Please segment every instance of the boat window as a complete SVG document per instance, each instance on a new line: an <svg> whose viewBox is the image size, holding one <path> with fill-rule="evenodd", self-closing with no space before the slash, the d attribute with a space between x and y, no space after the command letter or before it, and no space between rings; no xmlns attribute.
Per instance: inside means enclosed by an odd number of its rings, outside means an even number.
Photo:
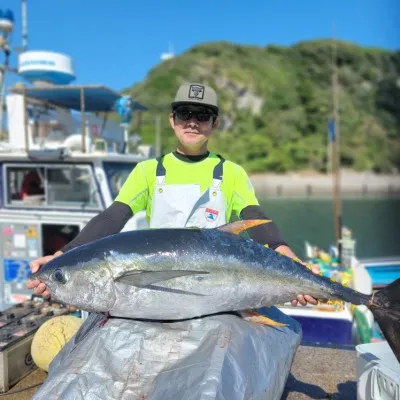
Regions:
<svg viewBox="0 0 400 400"><path fill-rule="evenodd" d="M47 204L50 206L62 206L69 207L72 205L79 208L97 208L99 205L97 188L94 182L92 171L88 166L50 166L46 168L47 176Z"/></svg>
<svg viewBox="0 0 400 400"><path fill-rule="evenodd" d="M136 162L125 163L119 162L103 162L104 169L110 189L113 200L117 196L123 184L126 180L129 175L137 164Z"/></svg>
<svg viewBox="0 0 400 400"><path fill-rule="evenodd" d="M79 209L100 209L100 194L97 188L92 170L89 165L69 165L43 165L35 168L25 165L8 165L5 169L7 205L25 207L30 206L35 207Z"/></svg>
<svg viewBox="0 0 400 400"><path fill-rule="evenodd" d="M7 202L10 203L17 201L23 200L29 201L28 196L32 201L34 200L40 203L44 200L44 168L20 167L11 167L7 169L7 174L6 181L7 179L8 197Z"/></svg>

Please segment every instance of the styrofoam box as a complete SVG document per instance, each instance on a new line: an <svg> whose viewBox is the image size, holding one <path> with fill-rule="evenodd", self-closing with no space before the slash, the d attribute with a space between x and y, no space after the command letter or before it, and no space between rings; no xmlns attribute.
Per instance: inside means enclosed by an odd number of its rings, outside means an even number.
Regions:
<svg viewBox="0 0 400 400"><path fill-rule="evenodd" d="M356 345L357 355L356 367L357 371L357 400L400 400L400 364L386 341Z"/></svg>

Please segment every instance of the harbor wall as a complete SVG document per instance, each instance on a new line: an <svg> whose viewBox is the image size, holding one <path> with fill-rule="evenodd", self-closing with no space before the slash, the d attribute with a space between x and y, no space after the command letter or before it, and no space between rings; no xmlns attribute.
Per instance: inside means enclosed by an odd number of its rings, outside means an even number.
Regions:
<svg viewBox="0 0 400 400"><path fill-rule="evenodd" d="M276 174L257 174L249 175L257 194L260 198L271 197L332 197L334 184L333 176L330 174L318 174L311 172L304 172L300 173ZM340 173L340 190L343 197L371 197L400 198L400 175L381 175L369 173L346 172Z"/></svg>

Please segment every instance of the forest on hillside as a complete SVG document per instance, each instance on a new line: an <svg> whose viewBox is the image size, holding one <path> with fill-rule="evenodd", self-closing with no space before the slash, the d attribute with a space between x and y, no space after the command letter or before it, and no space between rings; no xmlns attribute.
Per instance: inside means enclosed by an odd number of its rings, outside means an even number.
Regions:
<svg viewBox="0 0 400 400"><path fill-rule="evenodd" d="M202 82L213 86L219 95L220 115L220 126L210 142L211 149L242 165L250 172L283 172L308 169L324 172L328 166L328 122L332 117L333 106L332 87L333 46L330 40L320 40L299 43L290 47L282 47L271 45L265 47L247 46L224 42L208 43L196 46L179 56L163 62L150 71L145 80L123 91L150 109L133 118L130 131L140 135L144 144L155 144L156 116L161 116L161 148L164 153L173 150L176 145L176 140L168 122L168 114L171 102L179 85L186 81ZM400 53L372 48L365 48L346 42L336 42L340 127L340 153L342 166L348 169L389 173L399 171L400 164Z"/></svg>

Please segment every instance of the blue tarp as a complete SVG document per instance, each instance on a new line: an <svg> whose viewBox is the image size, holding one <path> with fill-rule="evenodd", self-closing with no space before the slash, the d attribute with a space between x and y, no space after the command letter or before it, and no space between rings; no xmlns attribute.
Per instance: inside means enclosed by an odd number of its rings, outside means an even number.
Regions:
<svg viewBox="0 0 400 400"><path fill-rule="evenodd" d="M104 86L74 86L64 85L66 86L39 87L30 87L25 89L27 97L38 100L45 101L59 107L63 107L74 110L81 111L81 88L84 88L85 104L85 111L90 112L113 112L116 100L122 97L120 94ZM132 104L134 110L148 110L145 106L133 101ZM24 88L12 88L9 92L16 94L24 94Z"/></svg>

